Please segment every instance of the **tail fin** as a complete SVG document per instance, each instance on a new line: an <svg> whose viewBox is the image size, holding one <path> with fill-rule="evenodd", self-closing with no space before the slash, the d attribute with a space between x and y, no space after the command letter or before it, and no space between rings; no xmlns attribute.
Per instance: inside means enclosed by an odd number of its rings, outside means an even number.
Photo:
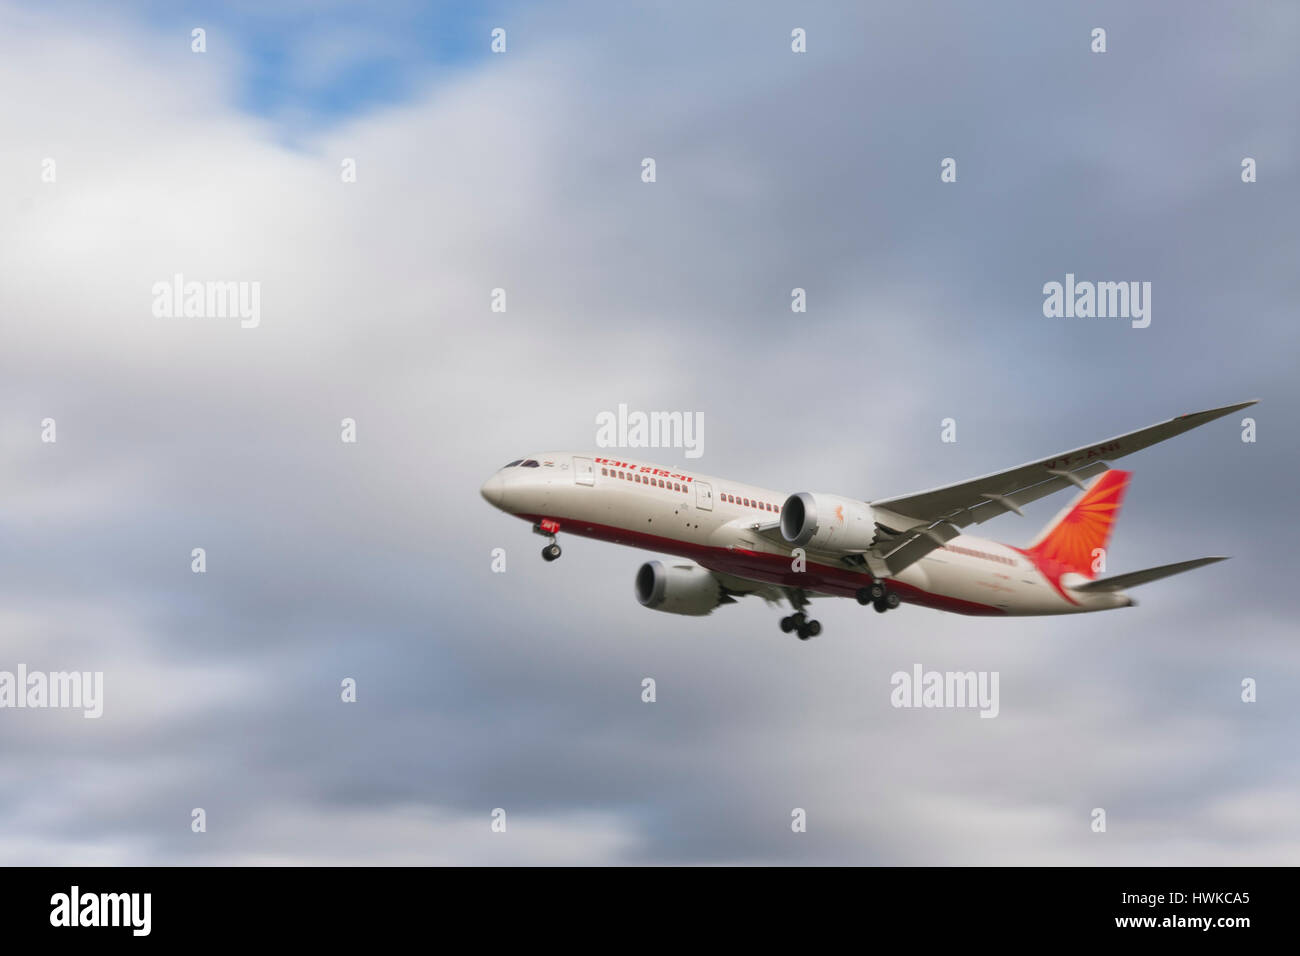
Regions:
<svg viewBox="0 0 1300 956"><path fill-rule="evenodd" d="M1106 550L1113 525L1118 515L1131 473L1113 469L1102 473L1095 481L1054 519L1025 550L1040 567L1049 566L1058 569L1058 574L1068 570L1092 580L1096 575L1097 549Z"/></svg>

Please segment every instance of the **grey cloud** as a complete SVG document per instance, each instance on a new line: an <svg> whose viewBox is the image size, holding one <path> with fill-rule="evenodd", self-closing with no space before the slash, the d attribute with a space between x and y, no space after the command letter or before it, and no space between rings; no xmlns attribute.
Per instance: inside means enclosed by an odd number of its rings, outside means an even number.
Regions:
<svg viewBox="0 0 1300 956"><path fill-rule="evenodd" d="M1253 6L1227 34L1213 12L1185 11L1176 34L1158 17L1115 4L1072 14L1026 6L802 12L569 6L519 12L515 53L292 150L221 102L228 80L140 50L157 41L129 28L87 36L38 17L41 49L0 46L3 75L44 92L41 106L6 99L2 242L14 265L0 289L8 345L3 354L5 661L105 669L106 716L92 729L49 712L0 716L0 858L10 862L516 862L1139 863L1292 862L1299 846L1293 749L1299 668L1288 623L1298 611L1284 538L1294 481L1295 228L1278 210L1295 206L1296 18L1283 7ZM538 538L478 500L482 478L525 450L592 445L595 413L618 404L706 412L705 470L786 488L881 496L955 480L1182 412L1257 396L1260 442L1245 446L1230 419L1124 462L1136 475L1110 558L1119 571L1210 552L1237 556L1214 570L1151 586L1138 609L1080 618L987 622L910 609L880 619L847 602L818 609L827 633L807 646L781 637L772 610L746 603L691 622L645 612L630 595L639 553L571 539L558 565L537 560ZM149 284L175 273L262 280L264 321L257 331L150 317ZM1040 285L1066 273L1154 281L1156 316L1149 330L1042 317ZM888 674L913 664L1003 673L1001 717L895 711L888 704ZM1061 501L988 527L1011 542L1030 538ZM27 169L47 141L58 144L60 183L44 188ZM1085 53L1092 20L1110 27L1111 53ZM787 52L793 16L811 31L807 56ZM1241 185L1236 164L1248 153L1261 159L1260 183ZM338 184L338 157L358 156L356 188ZM1241 676L1261 680L1259 704L1237 702ZM938 161L958 157L958 184L938 183ZM809 314L788 312L792 286L809 289ZM1111 813L1105 837L1087 831L1092 806ZM60 421L56 447L37 441L46 414ZM643 155L659 158L659 183L638 181ZM208 574L188 572L193 546L208 548ZM342 677L358 679L358 704L338 702ZM641 677L657 678L660 702L640 703ZM355 447L338 441L343 416L360 423ZM193 806L209 810L210 832L189 832ZM944 416L959 419L955 446L937 440ZM495 806L511 814L506 836L487 829ZM809 810L809 833L789 832L794 806ZM495 286L510 294L505 316L487 310ZM490 573L489 551L507 548L508 573Z"/></svg>

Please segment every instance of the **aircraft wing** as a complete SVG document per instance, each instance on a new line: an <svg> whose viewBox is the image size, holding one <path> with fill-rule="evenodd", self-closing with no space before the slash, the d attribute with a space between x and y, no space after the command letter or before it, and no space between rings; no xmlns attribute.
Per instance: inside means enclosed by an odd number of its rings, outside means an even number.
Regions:
<svg viewBox="0 0 1300 956"><path fill-rule="evenodd" d="M897 573L960 534L960 529L1009 512L1021 513L1020 507L1071 485L1085 488L1085 481L1109 469L1106 459L1120 458L1257 403L1253 400L1186 415L999 472L918 493L868 502L877 516L877 536L868 550L836 553L827 557L866 568L878 577ZM777 544L785 545L777 522L751 524L748 529Z"/></svg>
<svg viewBox="0 0 1300 956"><path fill-rule="evenodd" d="M1253 400L1241 403L1184 415L1128 433L1070 450L1000 472L913 494L868 502L873 509L898 519L897 533L912 529L916 533L940 522L961 528L1009 511L1019 512L1020 507L1072 484L1083 487L1083 480L1109 468L1106 461L1122 457L1254 404Z"/></svg>

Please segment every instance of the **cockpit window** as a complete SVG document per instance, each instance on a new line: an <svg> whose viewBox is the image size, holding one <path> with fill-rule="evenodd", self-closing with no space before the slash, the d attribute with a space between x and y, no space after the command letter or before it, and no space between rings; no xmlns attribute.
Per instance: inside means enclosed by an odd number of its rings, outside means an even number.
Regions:
<svg viewBox="0 0 1300 956"><path fill-rule="evenodd" d="M535 468L540 466L537 460L529 459L521 462L519 466L522 467L528 467Z"/></svg>
<svg viewBox="0 0 1300 956"><path fill-rule="evenodd" d="M519 459L511 462L502 467L507 468L519 466L523 460Z"/></svg>

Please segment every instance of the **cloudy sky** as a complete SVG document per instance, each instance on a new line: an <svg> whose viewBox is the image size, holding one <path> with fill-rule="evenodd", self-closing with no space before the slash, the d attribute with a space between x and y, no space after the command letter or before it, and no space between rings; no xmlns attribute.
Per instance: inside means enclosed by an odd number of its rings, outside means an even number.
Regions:
<svg viewBox="0 0 1300 956"><path fill-rule="evenodd" d="M0 862L9 864L434 863L1230 864L1300 861L1298 590L1294 586L1300 146L1300 14L1292 4L1034 4L545 4L143 3L108 16L91 3L0 3L0 317L1 669L104 671L104 713L0 709ZM631 590L641 553L568 537L562 561L544 565L529 527L486 506L477 488L503 462L540 449L593 447L596 413L622 404L703 412L706 454L691 467L775 488L882 498L963 479L1183 413L1256 397L1257 442L1231 417L1123 461L1135 474L1109 557L1112 573L1213 553L1233 561L1141 589L1138 609L1064 618L980 620L907 607L883 617L847 601L817 604L824 635L804 644L778 632L779 612L751 599L694 620L641 609ZM914 666L1001 673L1001 715L892 709L889 675ZM1044 317L1042 286L1065 277L1152 282L1152 323ZM155 316L152 287L175 276L261 283L261 322ZM1065 502L1055 497L980 530L1020 545ZM808 313L791 313L791 288L807 289ZM1107 29L1107 53L1090 52L1092 28ZM957 159L957 183L939 182L944 157ZM507 312L490 311L491 289L507 289ZM356 419L357 443L340 441L341 419ZM507 52L490 52L492 28L506 29ZM491 549L506 549L507 573L491 572ZM791 833L794 807L807 810L808 832ZM1242 158L1256 159L1258 182L1242 183ZM658 702L641 702L642 678L657 681ZM1107 833L1090 831L1094 807L1106 808ZM1258 681L1258 702L1240 701L1245 677ZM957 443L939 440L946 417L957 419Z"/></svg>

